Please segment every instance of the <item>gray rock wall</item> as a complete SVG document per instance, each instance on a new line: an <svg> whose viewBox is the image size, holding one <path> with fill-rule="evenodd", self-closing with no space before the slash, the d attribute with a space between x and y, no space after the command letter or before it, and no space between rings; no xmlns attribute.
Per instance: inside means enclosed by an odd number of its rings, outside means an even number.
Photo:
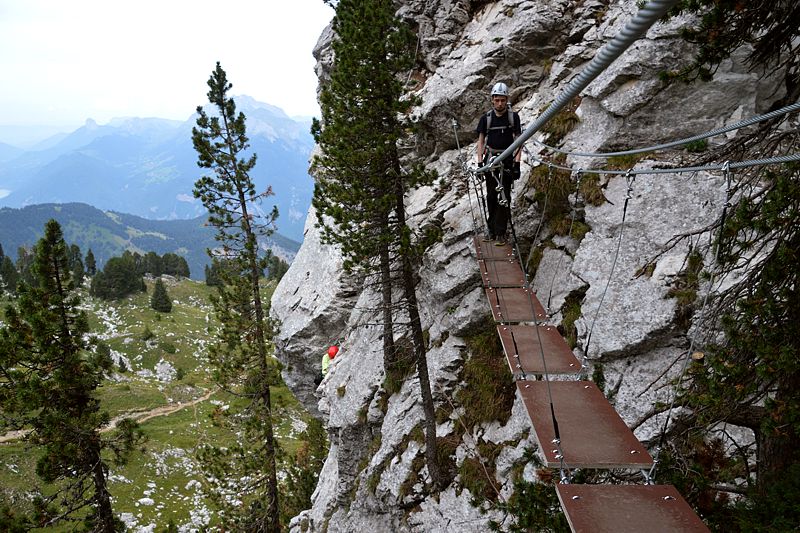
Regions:
<svg viewBox="0 0 800 533"><path fill-rule="evenodd" d="M423 103L414 113L423 130L409 159L423 160L441 175L436 186L419 189L408 196L408 209L415 226L439 218L445 233L442 241L427 252L420 270L419 296L423 323L430 336L429 368L436 405L446 406L460 386L458 374L467 354L463 335L488 314L471 245L475 208L461 174L451 120L457 119L464 157L474 160L474 127L480 114L489 108L488 90L496 80L511 84L514 107L529 124L634 13L636 1L501 0L497 1L397 1L399 15L413 23L420 36L419 69L412 74ZM424 493L423 443L408 437L423 418L415 375L381 407L383 376L377 294L342 274L340 253L320 242L314 211L309 213L304 244L272 299L272 314L283 323L276 342L286 381L305 405L325 421L332 443L310 510L293 519L291 531L486 531L488 519L509 519L490 509L486 515L470 504L471 494L456 481L435 498ZM633 184L624 225L621 217L629 186L623 175L603 179L606 204L581 209L590 230L580 243L553 237L533 281L541 301L550 300L554 323L558 323L565 297L578 289L585 290L576 353L585 360L588 372L601 361L615 406L628 424L639 418L656 400L669 401L670 364L687 348L686 331L676 323L676 302L666 295L684 266L687 248L676 248L661 256L649 277L634 274L675 235L703 228L719 215L726 188L719 174L698 173L693 175L662 174L638 176ZM783 93L777 80L746 71L736 57L722 65L712 82L668 85L659 80L659 72L690 56L691 48L676 37L682 18L655 27L584 91L577 113L580 122L562 141L565 148L585 151L640 147L700 133L763 111ZM496 483L503 499L511 496L511 469L518 464L527 480L534 479L533 467L522 464L525 449L535 444L525 410L518 397L508 423L482 425L463 436L456 451L457 462L475 455L479 441L506 445L495 461ZM520 237L529 247L541 215L527 181L535 162L528 158L514 196L514 215ZM343 349L318 390L313 384L323 352L339 338ZM330 67L330 32L325 30L316 49L318 75L324 79ZM660 154L637 164L639 168L667 163L680 165L688 156L681 151ZM454 432L459 410L436 429L440 437ZM576 168L589 168L603 162L570 157L566 162ZM658 428L654 423L637 428L637 436L648 440ZM528 142L530 154L536 158L544 149ZM584 357L589 330L592 341Z"/></svg>

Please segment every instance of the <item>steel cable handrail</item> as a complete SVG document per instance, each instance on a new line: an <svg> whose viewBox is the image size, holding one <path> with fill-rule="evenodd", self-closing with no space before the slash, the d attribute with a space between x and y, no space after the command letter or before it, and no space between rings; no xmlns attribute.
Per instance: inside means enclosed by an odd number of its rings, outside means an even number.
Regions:
<svg viewBox="0 0 800 533"><path fill-rule="evenodd" d="M627 49L637 40L672 7L677 4L678 0L652 0L640 9L636 14L612 40L603 46L587 67L574 79L567 86L556 99L511 145L488 165L481 167L478 171L483 172L499 165L519 148L535 133L552 118Z"/></svg>
<svg viewBox="0 0 800 533"><path fill-rule="evenodd" d="M691 172L724 170L727 163L729 169L738 169L750 167L777 164L800 161L800 153L790 154L760 159L754 159L735 162L688 167L666 168L639 169L619 170L597 169L578 169L546 161L537 157L533 156L529 152L528 157L535 162L549 165L557 169L572 172L579 170L583 173L589 173L611 175L622 175L661 174L677 174Z"/></svg>
<svg viewBox="0 0 800 533"><path fill-rule="evenodd" d="M558 153L580 157L608 157L630 155L645 153L674 147L705 139L786 114L800 110L800 101L790 105L774 111L737 122L728 126L710 130L704 133L670 142L644 148L613 152L598 153L573 151L567 151L554 147L548 145L533 138L534 143Z"/></svg>

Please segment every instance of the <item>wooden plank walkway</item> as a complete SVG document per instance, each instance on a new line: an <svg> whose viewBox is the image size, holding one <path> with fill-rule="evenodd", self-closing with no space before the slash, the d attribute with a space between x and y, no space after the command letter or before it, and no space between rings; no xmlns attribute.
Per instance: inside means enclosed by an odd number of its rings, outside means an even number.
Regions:
<svg viewBox="0 0 800 533"><path fill-rule="evenodd" d="M566 484L555 487L572 532L580 533L708 533L708 529L674 487L670 485L594 485Z"/></svg>
<svg viewBox="0 0 800 533"><path fill-rule="evenodd" d="M547 373L560 374L574 374L580 371L581 365L563 338L554 326L519 325L498 325L497 329L512 374L518 379L523 374L545 374L545 364Z"/></svg>
<svg viewBox="0 0 800 533"><path fill-rule="evenodd" d="M479 260L478 263L482 278L484 287L516 287L523 288L526 284L526 279L518 261L512 258L501 260Z"/></svg>
<svg viewBox="0 0 800 533"><path fill-rule="evenodd" d="M582 366L556 328L542 323L548 319L547 313L526 281L520 264L511 245L497 246L492 242L473 237L484 290L492 312L507 361L528 414L547 467L553 468L632 469L650 469L653 459L594 383L589 381L551 381L549 374L577 374ZM709 531L674 487L667 485L586 485L564 484L556 487L561 505L573 533L700 533ZM543 375L547 381L527 381L528 375ZM556 445L553 412L561 442Z"/></svg>
<svg viewBox="0 0 800 533"><path fill-rule="evenodd" d="M530 289L522 288L498 288L485 288L486 295L491 307L494 320L499 323L513 323L541 321L547 319L547 315L542 305Z"/></svg>
<svg viewBox="0 0 800 533"><path fill-rule="evenodd" d="M557 468L563 463L557 458L558 451L552 442L555 437L548 394L548 382L561 439L561 448L567 468L615 469L619 468L646 469L652 467L653 459L627 426L594 383L590 381L518 381L517 386L531 420L536 438L545 457L545 466Z"/></svg>
<svg viewBox="0 0 800 533"><path fill-rule="evenodd" d="M483 241L481 238L473 237L473 241L477 256L479 260L507 260L511 258L515 258L514 251L511 245L508 243L502 246L496 246L494 241Z"/></svg>

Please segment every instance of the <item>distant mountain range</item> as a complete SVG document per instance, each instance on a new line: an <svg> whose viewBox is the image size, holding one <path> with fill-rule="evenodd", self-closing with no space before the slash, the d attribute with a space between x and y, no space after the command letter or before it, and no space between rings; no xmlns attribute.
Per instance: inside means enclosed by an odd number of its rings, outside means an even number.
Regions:
<svg viewBox="0 0 800 533"><path fill-rule="evenodd" d="M55 135L27 149L0 142L0 205L19 208L34 204L81 202L101 209L127 213L151 220L191 220L204 215L205 209L192 193L194 182L205 172L196 165L197 157L191 142L191 129L195 125L196 115L184 122L155 118L133 118L115 119L105 126L91 120L71 133ZM313 191L313 182L307 172L308 161L314 142L309 130L310 122L292 120L280 109L245 96L235 96L237 109L246 115L251 148L259 157L251 176L259 192L271 185L275 196L266 200L263 209L268 212L274 203L279 209L278 229L281 235L302 242L304 221Z"/></svg>
<svg viewBox="0 0 800 533"><path fill-rule="evenodd" d="M152 251L162 255L168 252L175 253L186 258L193 279L204 279L204 266L210 262L205 250L217 246L214 236L214 229L206 225L206 216L185 220L154 220L112 211L103 211L83 203L39 204L18 209L5 207L0 209L0 243L5 254L16 260L19 246L32 246L41 238L46 221L56 219L61 224L67 245L77 244L84 255L91 249L100 269L110 257L121 255L126 249L143 254ZM291 262L301 244L276 233L271 236L269 242L263 242L262 246L272 248L277 256Z"/></svg>

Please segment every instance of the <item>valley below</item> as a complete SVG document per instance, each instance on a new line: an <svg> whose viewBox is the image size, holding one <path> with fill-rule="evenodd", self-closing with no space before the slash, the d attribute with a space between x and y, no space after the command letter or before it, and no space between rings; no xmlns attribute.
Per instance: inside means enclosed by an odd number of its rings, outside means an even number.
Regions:
<svg viewBox="0 0 800 533"><path fill-rule="evenodd" d="M195 454L202 444L221 446L235 445L242 436L216 424L214 420L242 399L218 389L212 379L207 354L217 324L208 298L214 289L198 281L163 277L173 303L172 313L158 313L148 306L154 280L147 279L148 291L116 302L104 302L83 294L82 299L95 335L110 347L115 370L98 390L102 409L110 414L110 423L102 430L109 433L122 418L131 418L139 422L147 439L124 466L109 465L109 485L115 514L125 522L128 532L195 531L216 524L219 514L206 496L210 487ZM28 508L34 494L51 494L56 487L44 485L35 473L39 449L27 441L25 430L4 431L0 429L0 502L16 510ZM302 442L302 434L311 417L284 385L272 389L275 430L288 463ZM47 531L71 531L69 524L47 529ZM275 287L272 282L263 288L268 299ZM229 478L228 483L234 489L239 480Z"/></svg>

